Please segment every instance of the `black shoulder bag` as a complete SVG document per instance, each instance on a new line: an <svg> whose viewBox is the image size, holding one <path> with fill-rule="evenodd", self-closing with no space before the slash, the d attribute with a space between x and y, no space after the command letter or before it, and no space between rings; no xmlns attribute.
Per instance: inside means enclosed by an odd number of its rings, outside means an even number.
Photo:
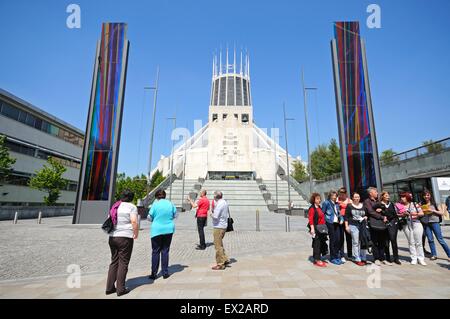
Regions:
<svg viewBox="0 0 450 319"><path fill-rule="evenodd" d="M230 211L228 206L228 213L229 215L227 221L227 227L226 232L234 231L233 225L234 221L232 217L231 219L231 216Z"/></svg>
<svg viewBox="0 0 450 319"><path fill-rule="evenodd" d="M111 217L109 214L108 217L102 225L102 229L105 233L109 234L114 231L115 228Z"/></svg>
<svg viewBox="0 0 450 319"><path fill-rule="evenodd" d="M314 207L314 218L313 216L315 230L320 234L325 235L329 234L328 233L328 228L326 224L324 224L318 225L318 221L319 217L318 214L317 209L314 204L313 209Z"/></svg>

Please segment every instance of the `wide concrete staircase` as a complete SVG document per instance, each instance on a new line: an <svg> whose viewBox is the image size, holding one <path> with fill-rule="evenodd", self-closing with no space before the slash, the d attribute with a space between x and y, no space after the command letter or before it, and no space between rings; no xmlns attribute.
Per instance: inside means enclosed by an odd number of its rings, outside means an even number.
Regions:
<svg viewBox="0 0 450 319"><path fill-rule="evenodd" d="M275 204L278 197L278 208L287 208L288 204L288 185L287 181L282 179L278 178L277 183L278 187L277 188L275 180L263 180L261 184L266 185L267 190L271 195L271 199L267 202ZM301 196L291 185L290 190L290 197L293 204L295 208L307 208L310 206L306 199ZM278 196L277 198L276 191L278 188Z"/></svg>
<svg viewBox="0 0 450 319"><path fill-rule="evenodd" d="M200 186L195 187L202 184L196 179L186 179L184 183L184 195L183 192L183 179L177 179L172 182L172 191L171 200L175 206L179 208L183 207L183 203L186 203L186 198L189 194L191 192L199 193ZM166 198L169 199L170 191L170 186L165 189L166 193Z"/></svg>
<svg viewBox="0 0 450 319"><path fill-rule="evenodd" d="M268 208L266 202L263 197L258 185L255 180L207 180L203 183L202 188L208 190L208 198L212 198L214 191L223 191L223 198L228 202L231 212L240 212L242 211L255 212L257 208L261 212L268 212Z"/></svg>
<svg viewBox="0 0 450 319"><path fill-rule="evenodd" d="M212 199L214 191L219 190L223 192L224 197L227 201L230 207L231 212L255 212L257 208L261 212L269 212L268 204L276 204L276 189L275 180L264 180L259 184L254 180L208 180L200 181L196 179L186 179L184 183L184 194L183 191L183 183L182 179L175 179L172 184L172 189L171 200L176 207L189 209L189 205L187 205L186 197L191 193L197 193L202 189L207 189L207 198ZM287 181L278 178L278 208L287 208L288 202L288 186ZM306 208L310 206L305 199L291 186L290 196L295 208ZM268 191L271 195L271 199L266 201L262 195ZM167 199L169 199L170 193L170 186L165 189L167 194ZM261 184L266 186L266 190L259 189Z"/></svg>

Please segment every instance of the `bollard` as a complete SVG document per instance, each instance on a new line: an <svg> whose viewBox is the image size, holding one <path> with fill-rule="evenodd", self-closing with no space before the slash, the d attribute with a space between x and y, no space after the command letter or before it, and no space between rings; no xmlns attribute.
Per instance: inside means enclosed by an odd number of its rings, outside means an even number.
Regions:
<svg viewBox="0 0 450 319"><path fill-rule="evenodd" d="M37 220L38 224L41 224L42 214L42 213L40 210L38 216L38 222Z"/></svg>
<svg viewBox="0 0 450 319"><path fill-rule="evenodd" d="M285 215L285 231L287 232L288 231L287 228L287 215Z"/></svg>
<svg viewBox="0 0 450 319"><path fill-rule="evenodd" d="M290 217L288 214L287 219L288 232L290 232Z"/></svg>
<svg viewBox="0 0 450 319"><path fill-rule="evenodd" d="M260 217L259 213L260 215L259 209L256 209L256 231L260 231Z"/></svg>
<svg viewBox="0 0 450 319"><path fill-rule="evenodd" d="M18 213L16 210L15 214L13 224L17 224L18 218Z"/></svg>

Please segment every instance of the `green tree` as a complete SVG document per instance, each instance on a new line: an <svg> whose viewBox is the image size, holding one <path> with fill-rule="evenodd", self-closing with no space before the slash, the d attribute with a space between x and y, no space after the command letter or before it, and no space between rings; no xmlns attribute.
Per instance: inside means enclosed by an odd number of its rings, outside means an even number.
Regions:
<svg viewBox="0 0 450 319"><path fill-rule="evenodd" d="M16 161L17 160L11 157L10 157L8 148L5 145L6 137L2 135L0 135L0 182L4 181L8 177L12 170L12 166Z"/></svg>
<svg viewBox="0 0 450 319"><path fill-rule="evenodd" d="M381 153L380 160L381 165L386 165L398 162L399 158L396 156L395 155L396 153L392 148L390 149L385 150Z"/></svg>
<svg viewBox="0 0 450 319"><path fill-rule="evenodd" d="M134 198L133 203L136 204L138 199L141 199L145 197L147 193L147 180L146 176L142 174L139 177L138 175L132 178L128 176L128 177L123 173L118 174L116 179L115 196L115 200L119 200L121 195L123 191L127 189L131 191L135 194Z"/></svg>
<svg viewBox="0 0 450 319"><path fill-rule="evenodd" d="M432 140L425 141L421 144L424 146L426 146L428 154L429 153L438 153L442 151L444 147L443 146L441 143L436 143L431 139Z"/></svg>
<svg viewBox="0 0 450 319"><path fill-rule="evenodd" d="M157 186L165 179L161 172L158 169L153 175L151 178L150 184L150 188L153 189Z"/></svg>
<svg viewBox="0 0 450 319"><path fill-rule="evenodd" d="M331 139L328 145L324 144L317 146L311 154L312 175L316 179L322 179L328 176L341 172L340 150L335 139Z"/></svg>
<svg viewBox="0 0 450 319"><path fill-rule="evenodd" d="M54 205L59 198L61 189L67 188L68 181L63 178L62 176L66 170L64 166L53 158L49 157L46 164L41 170L37 172L35 176L30 179L29 186L39 190L48 193L48 196L44 196L44 201L46 205L50 206Z"/></svg>
<svg viewBox="0 0 450 319"><path fill-rule="evenodd" d="M292 177L299 182L301 182L305 181L308 177L306 166L300 161L296 160L292 163L294 170L292 174Z"/></svg>

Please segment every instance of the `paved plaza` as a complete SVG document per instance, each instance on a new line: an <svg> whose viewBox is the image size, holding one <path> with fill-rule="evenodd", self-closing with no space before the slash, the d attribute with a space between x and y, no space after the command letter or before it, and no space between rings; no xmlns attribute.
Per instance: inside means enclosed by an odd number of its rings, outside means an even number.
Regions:
<svg viewBox="0 0 450 319"><path fill-rule="evenodd" d="M429 266L410 265L405 235L399 232L400 255L404 265L359 267L349 262L341 266L329 265L323 269L313 266L309 259L312 253L311 240L306 231L306 219L298 216L290 216L290 232L285 232L285 216L273 213L261 214L260 231L255 230L255 212L232 212L236 231L227 234L224 241L227 252L233 263L225 271L214 271L210 269L214 262L215 251L212 242L212 230L210 222L206 234L209 244L205 251L194 250L198 240L193 212L180 214L176 222L176 231L172 243L170 257L170 279L159 277L154 281L147 279L150 267L150 254L149 223L142 220L140 236L135 243L129 269L127 286L133 290L123 298L322 298L450 298L450 265L438 243L439 260L434 261L426 260ZM117 298L117 295L105 296L104 291L110 255L107 237L97 225L72 225L69 217L43 219L43 224L37 224L35 220L20 220L16 226L10 221L0 223L0 298ZM79 267L81 271L79 288L73 271ZM450 241L450 226L443 228L445 240Z"/></svg>

